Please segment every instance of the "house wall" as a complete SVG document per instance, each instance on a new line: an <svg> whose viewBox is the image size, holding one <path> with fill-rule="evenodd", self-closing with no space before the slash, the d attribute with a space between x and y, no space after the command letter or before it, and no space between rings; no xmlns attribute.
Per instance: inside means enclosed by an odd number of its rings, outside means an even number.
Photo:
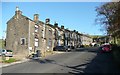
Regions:
<svg viewBox="0 0 120 75"><path fill-rule="evenodd" d="M60 37L61 35L60 41L60 45L63 46L64 44L64 31L62 30L60 30Z"/></svg>
<svg viewBox="0 0 120 75"><path fill-rule="evenodd" d="M44 36L46 36L44 34L45 32L44 27L44 23L40 22L39 21L38 28L38 35L37 33L38 37L38 48L37 46L35 50L38 51L36 50L40 50L40 51L42 55L40 56L44 56L45 52L45 50L46 46L45 48L46 42L45 44L46 40Z"/></svg>
<svg viewBox="0 0 120 75"><path fill-rule="evenodd" d="M46 36L46 51L53 51L54 38L54 34L53 36L54 32L54 29L51 27L47 25L46 26L46 31L45 36L46 34L45 38Z"/></svg>
<svg viewBox="0 0 120 75"><path fill-rule="evenodd" d="M29 37L28 42L29 40L28 44L28 48L32 47L31 48L33 49L29 49L30 53L29 51L30 54L35 52L35 22L29 20L28 35L28 39Z"/></svg>
<svg viewBox="0 0 120 75"><path fill-rule="evenodd" d="M7 29L6 42L6 49L8 49L13 50L13 54L21 54L19 55L23 56L28 54L28 33L29 23L28 19L20 15L15 15L13 18L8 21L7 25ZM21 45L21 39L24 38L25 38L25 44L23 45Z"/></svg>

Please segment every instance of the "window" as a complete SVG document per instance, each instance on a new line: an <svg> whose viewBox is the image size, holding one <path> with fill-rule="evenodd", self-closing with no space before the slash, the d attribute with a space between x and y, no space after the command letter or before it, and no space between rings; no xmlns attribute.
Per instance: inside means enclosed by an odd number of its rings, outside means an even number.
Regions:
<svg viewBox="0 0 120 75"><path fill-rule="evenodd" d="M50 38L48 41L48 46L51 47L52 47L52 40Z"/></svg>
<svg viewBox="0 0 120 75"><path fill-rule="evenodd" d="M20 39L21 45L25 45L25 38L22 38Z"/></svg>
<svg viewBox="0 0 120 75"><path fill-rule="evenodd" d="M39 32L38 31L39 26L37 25L35 25L35 32Z"/></svg>
<svg viewBox="0 0 120 75"><path fill-rule="evenodd" d="M39 41L36 37L35 39L35 46L38 47L38 41Z"/></svg>
<svg viewBox="0 0 120 75"><path fill-rule="evenodd" d="M35 34L35 38L38 39L38 34Z"/></svg>
<svg viewBox="0 0 120 75"><path fill-rule="evenodd" d="M52 30L49 30L49 36L53 35L52 34Z"/></svg>
<svg viewBox="0 0 120 75"><path fill-rule="evenodd" d="M35 29L36 34L38 31L38 29Z"/></svg>
<svg viewBox="0 0 120 75"><path fill-rule="evenodd" d="M38 41L35 41L35 46L38 47Z"/></svg>
<svg viewBox="0 0 120 75"><path fill-rule="evenodd" d="M35 24L35 28L38 28L40 26L36 25Z"/></svg>
<svg viewBox="0 0 120 75"><path fill-rule="evenodd" d="M37 37L36 39L35 37L35 41L38 41Z"/></svg>

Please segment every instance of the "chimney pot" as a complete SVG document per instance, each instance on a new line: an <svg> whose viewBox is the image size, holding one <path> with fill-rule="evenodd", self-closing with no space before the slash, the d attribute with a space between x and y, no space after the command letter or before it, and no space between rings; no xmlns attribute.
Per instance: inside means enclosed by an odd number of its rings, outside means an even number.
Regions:
<svg viewBox="0 0 120 75"><path fill-rule="evenodd" d="M48 17L45 21L46 24L50 24L50 19Z"/></svg>
<svg viewBox="0 0 120 75"><path fill-rule="evenodd" d="M64 26L62 24L61 29L64 29Z"/></svg>
<svg viewBox="0 0 120 75"><path fill-rule="evenodd" d="M36 23L39 19L39 14L34 14L34 20Z"/></svg>
<svg viewBox="0 0 120 75"><path fill-rule="evenodd" d="M15 14L20 15L22 14L22 11L19 10L19 7L16 7L16 9Z"/></svg>
<svg viewBox="0 0 120 75"><path fill-rule="evenodd" d="M54 26L57 27L58 27L58 23L55 22Z"/></svg>
<svg viewBox="0 0 120 75"><path fill-rule="evenodd" d="M73 31L76 32L76 30Z"/></svg>

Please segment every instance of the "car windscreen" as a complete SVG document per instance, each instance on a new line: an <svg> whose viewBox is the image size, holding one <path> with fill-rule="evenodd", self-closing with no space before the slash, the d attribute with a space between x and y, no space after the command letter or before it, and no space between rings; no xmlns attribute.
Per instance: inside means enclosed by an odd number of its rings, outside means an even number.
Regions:
<svg viewBox="0 0 120 75"><path fill-rule="evenodd" d="M110 48L110 45L104 45L104 47L106 47Z"/></svg>
<svg viewBox="0 0 120 75"><path fill-rule="evenodd" d="M12 50L7 50L7 52L12 52Z"/></svg>

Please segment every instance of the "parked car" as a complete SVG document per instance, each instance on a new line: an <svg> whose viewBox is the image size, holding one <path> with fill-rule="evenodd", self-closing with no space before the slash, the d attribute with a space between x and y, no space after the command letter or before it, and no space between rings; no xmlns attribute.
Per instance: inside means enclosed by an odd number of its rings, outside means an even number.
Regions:
<svg viewBox="0 0 120 75"><path fill-rule="evenodd" d="M72 47L70 46L68 46L67 50L70 51L71 51Z"/></svg>
<svg viewBox="0 0 120 75"><path fill-rule="evenodd" d="M71 51L73 48L73 46L65 46L67 51Z"/></svg>
<svg viewBox="0 0 120 75"><path fill-rule="evenodd" d="M0 55L11 57L13 56L13 51L12 50L0 49Z"/></svg>
<svg viewBox="0 0 120 75"><path fill-rule="evenodd" d="M57 46L53 48L53 51L67 51L68 48L65 46Z"/></svg>
<svg viewBox="0 0 120 75"><path fill-rule="evenodd" d="M101 52L111 52L111 45L109 44L105 44L100 47Z"/></svg>
<svg viewBox="0 0 120 75"><path fill-rule="evenodd" d="M71 49L75 49L75 47L73 46L71 46Z"/></svg>

